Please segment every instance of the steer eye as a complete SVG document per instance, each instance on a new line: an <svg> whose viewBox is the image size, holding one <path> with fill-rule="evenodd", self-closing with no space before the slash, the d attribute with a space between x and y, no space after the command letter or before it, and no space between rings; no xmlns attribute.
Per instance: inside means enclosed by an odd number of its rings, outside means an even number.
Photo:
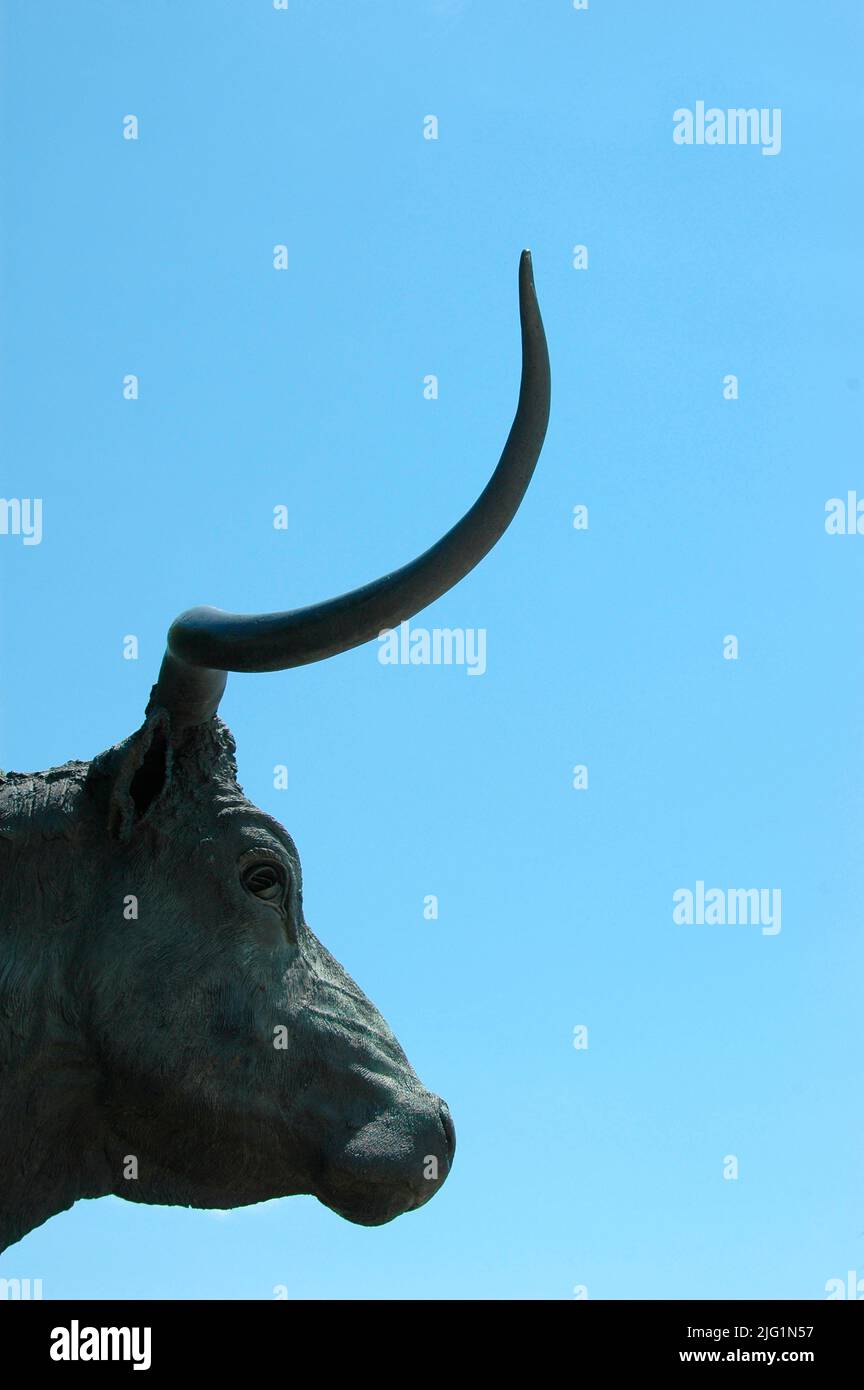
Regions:
<svg viewBox="0 0 864 1390"><path fill-rule="evenodd" d="M287 882L287 876L282 866L270 860L261 860L246 865L241 871L241 881L245 889L259 899L268 902L280 902L284 895Z"/></svg>

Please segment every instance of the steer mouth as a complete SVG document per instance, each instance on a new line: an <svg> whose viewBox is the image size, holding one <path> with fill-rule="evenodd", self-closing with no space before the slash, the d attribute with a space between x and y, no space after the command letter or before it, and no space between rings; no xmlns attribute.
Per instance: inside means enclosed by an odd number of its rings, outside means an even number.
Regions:
<svg viewBox="0 0 864 1390"><path fill-rule="evenodd" d="M433 1192L419 1197L408 1185L399 1191L394 1191L389 1185L381 1184L380 1191L367 1182L366 1186L357 1185L356 1190L339 1196L319 1194L319 1200L338 1216L354 1224L370 1227L380 1226L422 1205L432 1196Z"/></svg>
<svg viewBox="0 0 864 1390"><path fill-rule="evenodd" d="M320 1201L339 1216L355 1224L367 1226L382 1225L409 1211L419 1208L440 1190L450 1171L455 1151L455 1131L448 1107L437 1097L430 1097L433 1103L420 1114L385 1112L356 1131L340 1151L327 1160L314 1193Z"/></svg>

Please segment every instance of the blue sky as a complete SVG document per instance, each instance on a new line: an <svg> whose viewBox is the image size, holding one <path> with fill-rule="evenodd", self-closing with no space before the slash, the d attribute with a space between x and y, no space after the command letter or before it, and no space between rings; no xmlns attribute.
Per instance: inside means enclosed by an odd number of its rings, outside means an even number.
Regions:
<svg viewBox="0 0 864 1390"><path fill-rule="evenodd" d="M858 5L734 0L723 6L526 0L346 3L125 0L47 6L10 0L3 13L3 497L43 498L42 544L0 535L0 766L24 771L94 755L138 727L173 616L197 602L244 611L291 607L342 592L413 557L453 523L486 483L510 426L520 372L515 272L521 247L531 246L553 369L552 423L536 476L513 527L483 565L414 624L487 630L487 668L381 666L375 644L293 673L231 677L221 711L236 736L246 794L287 825L303 855L307 920L386 1015L421 1077L450 1102L459 1141L452 1177L426 1208L379 1229L353 1228L307 1197L221 1215L105 1201L80 1203L0 1256L0 1277L42 1277L45 1297L269 1298L278 1284L293 1298L571 1298L579 1285L593 1298L824 1297L826 1280L864 1271L864 1136L861 1122L863 538L825 534L825 501L864 488L861 460L860 73L864 24ZM674 144L672 113L697 103L782 110L782 149ZM782 889L782 929L673 923L672 893L706 885ZM139 660L123 660L124 635L138 635ZM588 766L588 790L572 789L573 765ZM588 531L572 529L575 505L589 507ZM140 377L139 399L123 400L126 374ZM439 920L423 919L425 895L439 896ZM275 244L288 246L288 270L272 269ZM572 268L575 244L588 246L588 270ZM139 117L138 141L122 138L126 115ZM438 400L423 399L427 374L439 376ZM286 764L288 789L274 790L273 766Z"/></svg>

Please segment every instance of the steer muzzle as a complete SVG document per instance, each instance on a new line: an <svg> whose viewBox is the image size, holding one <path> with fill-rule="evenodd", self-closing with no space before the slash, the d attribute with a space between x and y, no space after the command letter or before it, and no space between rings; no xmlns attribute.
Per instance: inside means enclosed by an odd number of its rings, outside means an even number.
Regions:
<svg viewBox="0 0 864 1390"><path fill-rule="evenodd" d="M344 1218L361 1225L376 1226L423 1205L439 1190L449 1173L455 1150L455 1131L447 1104L434 1094L425 1091L408 1103L384 1110L348 1134L344 1143L328 1154L315 1192L320 1201Z"/></svg>

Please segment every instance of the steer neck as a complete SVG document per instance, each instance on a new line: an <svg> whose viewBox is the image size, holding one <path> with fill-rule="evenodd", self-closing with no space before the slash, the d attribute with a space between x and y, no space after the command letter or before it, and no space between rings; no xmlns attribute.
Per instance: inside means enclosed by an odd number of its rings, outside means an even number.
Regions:
<svg viewBox="0 0 864 1390"><path fill-rule="evenodd" d="M11 1062L5 1055L2 1061L3 1081L0 1091L0 1252L54 1215L70 1208L78 1198L106 1195L111 1189L102 1141L97 1098L98 1079L86 1063L75 1057L70 1044L52 1041ZM0 999L0 1020L6 1012ZM9 1078L14 1065L15 1077Z"/></svg>

